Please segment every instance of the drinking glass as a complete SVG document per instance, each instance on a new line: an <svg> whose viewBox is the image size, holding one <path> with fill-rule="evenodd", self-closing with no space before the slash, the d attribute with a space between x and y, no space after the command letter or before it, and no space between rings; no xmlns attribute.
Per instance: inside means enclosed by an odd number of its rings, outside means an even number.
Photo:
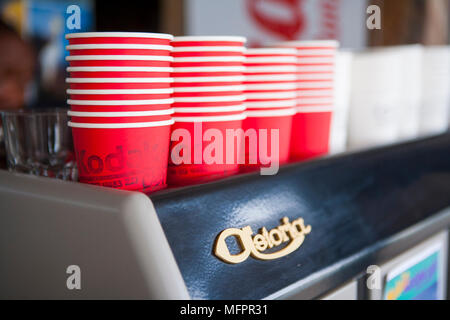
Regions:
<svg viewBox="0 0 450 320"><path fill-rule="evenodd" d="M68 120L67 109L53 109L51 110L41 110L31 111L26 110L12 111L5 111L1 112L3 132L5 144L7 163L7 167L9 171L24 173L73 181L77 181L77 169L73 149L73 145L71 131L67 124Z"/></svg>

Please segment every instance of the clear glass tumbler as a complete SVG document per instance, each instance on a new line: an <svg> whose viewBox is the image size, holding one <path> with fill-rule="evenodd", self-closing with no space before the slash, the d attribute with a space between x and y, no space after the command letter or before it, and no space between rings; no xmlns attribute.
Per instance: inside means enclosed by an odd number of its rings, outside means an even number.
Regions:
<svg viewBox="0 0 450 320"><path fill-rule="evenodd" d="M12 171L73 181L77 181L77 172L75 159L73 149L73 145L71 131L67 124L68 120L67 109L53 109L51 110L43 110L29 111L25 110L15 111L5 111L1 112L4 137L8 170Z"/></svg>

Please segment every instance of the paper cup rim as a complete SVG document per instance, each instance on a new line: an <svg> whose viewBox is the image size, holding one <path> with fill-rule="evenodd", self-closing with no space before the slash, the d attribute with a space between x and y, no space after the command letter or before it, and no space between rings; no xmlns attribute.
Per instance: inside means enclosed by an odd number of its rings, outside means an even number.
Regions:
<svg viewBox="0 0 450 320"><path fill-rule="evenodd" d="M98 49L134 49L149 50L153 50L172 51L173 47L169 45L164 45L142 44L127 44L120 43L116 44L76 44L68 45L64 48L69 51L75 50Z"/></svg>
<svg viewBox="0 0 450 320"><path fill-rule="evenodd" d="M249 48L246 50L246 54L251 55L270 55L272 54L276 56L277 55L289 55L291 54L296 55L298 51L298 50L294 48L284 47L282 48Z"/></svg>
<svg viewBox="0 0 450 320"><path fill-rule="evenodd" d="M174 67L172 72L175 73L182 73L209 72L243 72L247 69L243 66L224 66L220 67L220 66L215 67L203 66L201 67Z"/></svg>
<svg viewBox="0 0 450 320"><path fill-rule="evenodd" d="M271 93L273 92L267 93L246 93L245 96L249 99L292 99L297 97L297 92L295 91L291 91L293 92L289 92Z"/></svg>
<svg viewBox="0 0 450 320"><path fill-rule="evenodd" d="M212 82L242 82L247 78L243 75L238 75L240 76L217 76L209 77L211 76L190 77L179 77L173 78L175 84L176 83L192 83L199 82L203 83Z"/></svg>
<svg viewBox="0 0 450 320"><path fill-rule="evenodd" d="M241 46L191 46L187 47L173 47L172 52L176 53L191 52L239 52L244 53L245 51L245 47Z"/></svg>
<svg viewBox="0 0 450 320"><path fill-rule="evenodd" d="M326 47L326 48L330 47L334 47L338 48L339 46L339 41L335 40L328 39L326 40L303 40L289 41L281 42L276 44L277 46L286 47Z"/></svg>
<svg viewBox="0 0 450 320"><path fill-rule="evenodd" d="M245 56L241 55L243 56L207 56L185 57L173 57L173 62L175 63L204 62L244 62L245 60Z"/></svg>
<svg viewBox="0 0 450 320"><path fill-rule="evenodd" d="M169 77L149 78L144 77L142 78L80 78L72 77L70 78L66 78L66 83L106 83L112 83L110 84L117 83L174 83L173 78Z"/></svg>
<svg viewBox="0 0 450 320"><path fill-rule="evenodd" d="M263 75L246 75L245 77L245 81L259 81L264 82L285 81L294 81L299 80L297 76L294 72L293 74L289 74L269 75L271 76Z"/></svg>
<svg viewBox="0 0 450 320"><path fill-rule="evenodd" d="M278 108L292 107L296 107L297 103L297 99L293 98L292 99L280 100L274 100L270 101L270 100L265 101L251 102L246 102L245 104L247 108L275 108L280 107Z"/></svg>
<svg viewBox="0 0 450 320"><path fill-rule="evenodd" d="M246 67L245 73L263 73L270 72L268 73L274 72L272 73L290 72L294 73L297 72L297 67L298 66L295 65L291 66L257 66L259 67L254 66Z"/></svg>
<svg viewBox="0 0 450 320"><path fill-rule="evenodd" d="M173 68L169 67L123 67L119 66L113 67L96 67L82 66L77 67L67 67L66 70L68 72L166 72L168 73L173 72Z"/></svg>
<svg viewBox="0 0 450 320"><path fill-rule="evenodd" d="M174 97L175 103L182 102L188 102L186 103L193 102L226 102L241 101L245 101L245 98L246 99L244 95L234 95L232 96L216 96L196 97Z"/></svg>
<svg viewBox="0 0 450 320"><path fill-rule="evenodd" d="M161 121L143 122L119 123L80 123L69 121L68 126L73 128L100 129L112 129L135 128L158 127L165 126L169 126L174 124L174 119Z"/></svg>
<svg viewBox="0 0 450 320"><path fill-rule="evenodd" d="M173 42L204 42L202 41L209 42L240 42L244 43L247 41L246 37L240 36L175 36L172 41Z"/></svg>
<svg viewBox="0 0 450 320"><path fill-rule="evenodd" d="M293 56L291 57L282 56L278 57L248 57L246 58L244 63L247 64L279 64L284 63L288 64L292 63L294 65L298 63L298 58Z"/></svg>
<svg viewBox="0 0 450 320"><path fill-rule="evenodd" d="M82 100L68 99L66 104L73 105L81 105L90 106L88 105L97 106L125 106L148 105L172 105L174 101L173 97L168 99L157 99L135 100Z"/></svg>
<svg viewBox="0 0 450 320"><path fill-rule="evenodd" d="M223 116L209 116L189 117L173 117L176 123L177 122L219 122L236 121L243 120L247 117L246 116L243 112L242 114Z"/></svg>
<svg viewBox="0 0 450 320"><path fill-rule="evenodd" d="M288 116L292 116L296 114L296 108L290 108L286 109L278 110L250 111L246 111L245 113L248 118L259 117L277 117Z"/></svg>
<svg viewBox="0 0 450 320"><path fill-rule="evenodd" d="M176 112L172 109L155 110L149 111L124 111L104 112L92 111L94 112L86 111L74 111L70 110L66 113L70 116L77 117L135 117L155 116L160 115L170 115Z"/></svg>
<svg viewBox="0 0 450 320"><path fill-rule="evenodd" d="M332 106L306 106L304 107L297 107L296 109L296 113L314 113L327 112L331 112L336 109Z"/></svg>
<svg viewBox="0 0 450 320"><path fill-rule="evenodd" d="M170 94L174 93L173 88L165 88L163 89L67 89L66 92L68 94L72 94L93 95L103 95L126 94Z"/></svg>
<svg viewBox="0 0 450 320"><path fill-rule="evenodd" d="M187 87L173 87L173 89L174 93L195 92L220 92L239 91L243 91L247 88L246 87L245 85L231 85L227 86L215 86Z"/></svg>
<svg viewBox="0 0 450 320"><path fill-rule="evenodd" d="M65 35L65 39L88 38L103 38L112 37L119 38L124 37L124 38L128 37L133 38L141 38L162 39L173 40L174 36L170 34L160 33L134 32L79 32L77 33L69 33Z"/></svg>
<svg viewBox="0 0 450 320"><path fill-rule="evenodd" d="M123 61L138 61L136 60L145 61L169 62L171 62L174 60L172 56L164 56L142 55L70 55L65 57L65 61L95 61L104 60L108 61L112 60Z"/></svg>
<svg viewBox="0 0 450 320"><path fill-rule="evenodd" d="M198 113L205 112L203 113L214 112L228 112L243 111L247 108L246 107L243 103L242 105L230 106L205 107L175 107L173 108L176 113Z"/></svg>
<svg viewBox="0 0 450 320"><path fill-rule="evenodd" d="M293 83L282 83L274 84L276 83L262 84L245 84L245 90L294 90L294 92L297 88L297 83L295 82L291 82Z"/></svg>

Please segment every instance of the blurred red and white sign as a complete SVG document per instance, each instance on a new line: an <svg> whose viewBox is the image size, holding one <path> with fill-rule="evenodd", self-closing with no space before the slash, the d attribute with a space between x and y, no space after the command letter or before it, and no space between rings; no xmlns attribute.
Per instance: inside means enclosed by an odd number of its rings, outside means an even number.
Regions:
<svg viewBox="0 0 450 320"><path fill-rule="evenodd" d="M354 48L360 48L366 46L366 16L367 0L225 0L186 0L186 34L193 35L228 35L233 34L246 36L248 40L248 46L262 46L278 41L305 39L338 39L343 47Z"/></svg>

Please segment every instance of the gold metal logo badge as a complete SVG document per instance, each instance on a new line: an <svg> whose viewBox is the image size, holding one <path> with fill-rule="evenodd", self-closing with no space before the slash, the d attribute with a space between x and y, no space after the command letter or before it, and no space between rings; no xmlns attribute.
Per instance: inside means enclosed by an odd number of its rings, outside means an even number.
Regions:
<svg viewBox="0 0 450 320"><path fill-rule="evenodd" d="M285 217L281 219L281 223L278 227L274 228L269 231L264 227L260 229L259 233L253 236L253 232L250 225L240 229L236 228L231 228L223 230L217 237L214 248L214 253L217 257L225 262L235 264L245 261L250 255L254 258L262 260L271 260L280 258L293 252L301 246L307 234L311 233L311 225L305 226L303 218L299 218L291 222ZM231 236L236 236L242 251L237 254L231 254L225 240ZM280 245L287 242L290 242L278 251L267 253L262 252Z"/></svg>

